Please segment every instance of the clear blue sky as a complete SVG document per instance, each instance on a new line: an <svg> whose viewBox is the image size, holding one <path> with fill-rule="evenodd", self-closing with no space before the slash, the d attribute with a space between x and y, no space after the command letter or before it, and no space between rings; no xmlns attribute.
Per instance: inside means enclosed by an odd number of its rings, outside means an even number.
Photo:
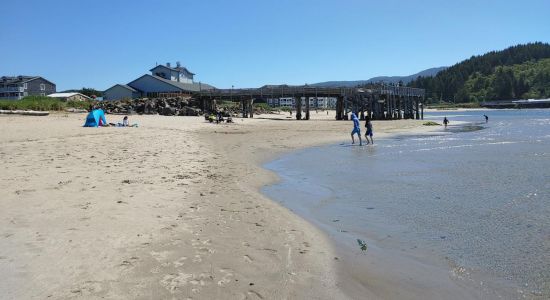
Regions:
<svg viewBox="0 0 550 300"><path fill-rule="evenodd" d="M157 63L180 61L197 75L195 79L219 87L256 87L266 84L301 84L332 80L357 80L382 75L409 75L430 67L450 65L476 54L502 49L515 44L537 41L550 42L550 1L488 1L479 0L455 1L279 0L193 0L119 0L57 0L46 1L33 0L29 1L4 1L0 6L0 75L40 75L57 83L58 90L86 87L105 89L116 83L126 83L144 74Z"/></svg>

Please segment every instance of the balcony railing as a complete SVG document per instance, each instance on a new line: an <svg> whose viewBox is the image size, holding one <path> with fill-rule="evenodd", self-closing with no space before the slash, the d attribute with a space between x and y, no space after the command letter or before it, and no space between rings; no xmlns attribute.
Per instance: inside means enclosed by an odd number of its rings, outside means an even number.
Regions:
<svg viewBox="0 0 550 300"><path fill-rule="evenodd" d="M0 92L24 92L24 88L22 87L0 87Z"/></svg>

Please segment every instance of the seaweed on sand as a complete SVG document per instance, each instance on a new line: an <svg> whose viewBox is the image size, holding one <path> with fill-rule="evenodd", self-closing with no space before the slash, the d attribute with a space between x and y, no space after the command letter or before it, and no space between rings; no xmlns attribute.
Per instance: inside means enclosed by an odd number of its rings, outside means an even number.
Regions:
<svg viewBox="0 0 550 300"><path fill-rule="evenodd" d="M360 248L362 251L366 251L367 249L367 245L363 240L359 239L357 239L357 242L360 247Z"/></svg>

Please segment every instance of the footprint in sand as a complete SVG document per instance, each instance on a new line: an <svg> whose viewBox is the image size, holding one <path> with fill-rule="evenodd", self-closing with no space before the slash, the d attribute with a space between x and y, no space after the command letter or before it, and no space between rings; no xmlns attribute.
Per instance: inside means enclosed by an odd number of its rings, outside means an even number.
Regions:
<svg viewBox="0 0 550 300"><path fill-rule="evenodd" d="M155 251L151 251L150 254L153 258L159 262L165 261L172 252L170 251L161 251L157 252Z"/></svg>
<svg viewBox="0 0 550 300"><path fill-rule="evenodd" d="M193 275L191 274L179 273L177 274L169 274L164 276L160 283L165 288L172 293L174 293L181 287L187 285L189 279L193 277Z"/></svg>
<svg viewBox="0 0 550 300"><path fill-rule="evenodd" d="M235 276L234 275L231 269L221 269L218 271L223 274L222 279L217 282L218 285L223 286L231 282L231 277Z"/></svg>
<svg viewBox="0 0 550 300"><path fill-rule="evenodd" d="M180 267L184 265L184 261L187 260L187 257L180 257L179 259L173 262L174 267L176 268Z"/></svg>
<svg viewBox="0 0 550 300"><path fill-rule="evenodd" d="M104 290L101 283L97 281L87 281L70 290L70 293L73 295L84 296L88 296L93 294L102 292Z"/></svg>
<svg viewBox="0 0 550 300"><path fill-rule="evenodd" d="M197 249L197 252L204 254L208 254L209 253L211 254L215 252L216 251L210 248L202 247Z"/></svg>
<svg viewBox="0 0 550 300"><path fill-rule="evenodd" d="M202 262L202 258L201 255L197 255L199 254L195 255L192 261L196 263L198 263Z"/></svg>
<svg viewBox="0 0 550 300"><path fill-rule="evenodd" d="M251 296L255 296L260 299L264 299L264 297L259 293L253 290L250 290L246 293Z"/></svg>
<svg viewBox="0 0 550 300"><path fill-rule="evenodd" d="M172 293L174 293L180 288L189 284L196 286L206 286L212 281L213 277L210 275L204 273L197 275L185 273L179 273L177 274L169 274L164 276L160 283L163 286ZM197 292L200 290L195 288L197 290L193 292Z"/></svg>

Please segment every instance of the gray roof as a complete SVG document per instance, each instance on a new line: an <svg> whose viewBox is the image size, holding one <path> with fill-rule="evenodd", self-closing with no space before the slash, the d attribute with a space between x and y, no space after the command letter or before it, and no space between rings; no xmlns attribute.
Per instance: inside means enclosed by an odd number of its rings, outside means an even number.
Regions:
<svg viewBox="0 0 550 300"><path fill-rule="evenodd" d="M151 72L155 69L159 67L161 67L174 71L178 72L183 71L188 73L192 75L197 75L194 73L190 72L187 68L179 66L179 67L174 68L163 65L158 65L148 71L152 71Z"/></svg>
<svg viewBox="0 0 550 300"><path fill-rule="evenodd" d="M21 75L19 76L2 76L0 79L0 83L7 84L15 84L27 82L41 77L37 76L25 76Z"/></svg>
<svg viewBox="0 0 550 300"><path fill-rule="evenodd" d="M193 84L179 82L165 79L164 78L152 75L148 75L156 79L160 80L171 85L179 88L186 91L196 91L213 89L214 87L210 85L201 83L191 83Z"/></svg>
<svg viewBox="0 0 550 300"><path fill-rule="evenodd" d="M146 76L149 76L153 78L173 86L180 89L184 91L193 92L197 92L203 90L208 90L216 88L208 84L202 83L185 83L169 80L158 76L147 74L145 74L137 79L127 84L129 85L133 82L138 80Z"/></svg>
<svg viewBox="0 0 550 300"><path fill-rule="evenodd" d="M122 87L133 92L140 92L137 90L136 89L124 84L116 84L111 87L105 90L106 91L107 91L118 86Z"/></svg>
<svg viewBox="0 0 550 300"><path fill-rule="evenodd" d="M127 89L133 92L137 92L137 90L127 85L123 84L117 84L120 85L122 87Z"/></svg>

